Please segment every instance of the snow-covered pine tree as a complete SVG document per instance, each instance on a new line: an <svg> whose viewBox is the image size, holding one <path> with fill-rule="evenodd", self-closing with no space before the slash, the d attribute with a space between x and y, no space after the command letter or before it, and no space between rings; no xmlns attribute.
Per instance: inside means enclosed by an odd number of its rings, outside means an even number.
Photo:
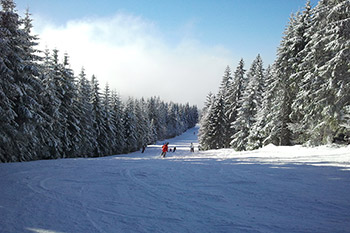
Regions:
<svg viewBox="0 0 350 233"><path fill-rule="evenodd" d="M15 120L16 116L15 107L15 101L14 103L15 96L20 94L17 86L14 81L13 72L11 69L9 58L12 52L11 43L11 32L7 29L11 24L15 24L16 31L18 27L18 20L11 23L6 21L13 21L9 15L15 14L14 10L15 6L12 1L1 1L2 10L0 12L0 38L2 38L0 41L0 112L0 161L3 162L17 161L16 152L14 149L15 140L17 132L17 126Z"/></svg>
<svg viewBox="0 0 350 233"><path fill-rule="evenodd" d="M233 138L231 142L232 147L237 150L246 150L249 148L248 141L248 137L250 134L254 135L254 132L251 132L252 126L256 121L257 111L261 108L263 91L264 89L264 72L262 60L259 54L252 63L251 67L247 74L248 83L243 93L242 97L239 101L240 108L238 109L238 113L236 121L232 123L231 127L233 127L234 131L238 133L233 135ZM249 143L253 144L255 140L261 140L258 138L251 138Z"/></svg>
<svg viewBox="0 0 350 233"><path fill-rule="evenodd" d="M215 149L226 148L226 142L227 137L229 137L227 134L227 128L228 130L226 112L224 97L220 92L215 99L213 106L209 115L209 121L210 125L209 128L212 129L211 132L211 139L209 144L211 149Z"/></svg>
<svg viewBox="0 0 350 233"><path fill-rule="evenodd" d="M50 150L51 145L55 144L56 139L55 136L55 132L53 132L51 127L52 123L52 119L51 115L46 112L46 106L51 105L50 99L47 98L46 93L46 89L43 82L43 79L45 72L44 66L40 63L43 59L38 55L42 52L36 49L39 40L37 35L32 35L31 32L33 27L32 22L31 15L27 9L25 13L25 17L22 21L23 23L24 37L23 41L27 41L24 46L24 50L27 55L23 56L25 57L23 61L28 72L33 74L36 78L35 86L34 90L36 91L32 95L35 100L38 104L34 105L38 107L34 116L36 123L34 124L36 128L35 133L37 140L37 144L35 148L36 153L37 157L32 159L47 159L52 157ZM35 144L33 141L33 147Z"/></svg>
<svg viewBox="0 0 350 233"><path fill-rule="evenodd" d="M115 153L119 154L123 152L126 146L125 138L124 134L123 115L123 104L120 99L119 95L114 91L112 93L112 120L113 124L114 122L115 132L115 138L114 138L116 146L116 150Z"/></svg>
<svg viewBox="0 0 350 233"><path fill-rule="evenodd" d="M310 3L308 2L303 13L302 14L298 13L290 17L289 23L286 29L280 46L278 49L277 58L274 65L274 82L272 86L269 90L274 92L274 103L269 115L270 122L268 122L270 133L265 143L273 143L279 145L291 145L295 140L291 131L292 126L296 121L296 117L294 117L294 122L291 118L292 106L298 92L299 92L300 78L301 73L297 74L299 71L298 67L302 60L302 53L304 48L308 41L306 31L309 26L310 12ZM269 128L266 126L265 130Z"/></svg>
<svg viewBox="0 0 350 233"><path fill-rule="evenodd" d="M42 74L42 83L44 87L43 97L44 101L43 108L44 112L50 117L48 126L51 132L52 136L49 138L45 139L45 143L48 147L49 158L54 159L63 157L63 150L64 146L62 140L64 133L64 127L62 123L64 119L61 112L62 98L63 89L60 85L63 83L62 79L61 68L62 64L59 63L58 56L58 50L54 49L51 55L48 49L45 52L44 63L43 63L41 72Z"/></svg>
<svg viewBox="0 0 350 233"><path fill-rule="evenodd" d="M270 136L270 131L267 129L270 129L271 116L270 113L273 107L273 103L272 101L274 96L273 76L273 72L271 66L267 66L269 67L265 70L264 78L264 82L265 88L263 92L263 97L262 104L258 111L256 115L256 120L253 125L251 129L248 141L250 141L249 148L247 149L257 149L270 142L269 140L265 140Z"/></svg>
<svg viewBox="0 0 350 233"><path fill-rule="evenodd" d="M179 130L179 134L180 134L185 131L189 128L192 128L188 126L188 121L186 119L189 117L186 114L186 110L183 104L180 104L178 110L177 110L179 117L179 122L180 120L179 127L182 127ZM198 120L197 121L198 123Z"/></svg>
<svg viewBox="0 0 350 233"><path fill-rule="evenodd" d="M61 136L61 140L63 147L62 149L63 153L63 157L75 157L79 155L79 142L81 141L81 137L79 123L79 117L81 109L79 107L77 101L78 100L77 95L78 95L76 82L73 71L70 67L69 58L68 54L64 54L63 64L59 66L61 78L59 80L59 85L61 93L59 93L60 99L61 104L59 110L61 114L61 129L63 133Z"/></svg>
<svg viewBox="0 0 350 233"><path fill-rule="evenodd" d="M262 142L263 138L261 131L262 125L259 125L260 121L259 116L261 115L257 114L262 111L262 106L264 97L264 93L266 92L267 79L266 81L265 71L263 67L263 62L259 53L257 57L253 63L255 62L256 64L254 75L256 80L256 84L255 95L254 99L256 111L252 117L253 117L253 125L250 129L248 140L248 142L247 149L251 150L262 146Z"/></svg>
<svg viewBox="0 0 350 233"><path fill-rule="evenodd" d="M102 106L104 114L103 121L103 123L105 131L105 136L104 134L105 142L106 146L104 152L103 150L103 155L111 155L117 152L117 145L115 140L116 138L116 130L115 125L113 121L112 107L111 102L111 94L110 89L108 83L106 83L103 95L102 102Z"/></svg>
<svg viewBox="0 0 350 233"><path fill-rule="evenodd" d="M150 131L149 140L148 144L152 144L156 142L158 138L157 133L157 132L154 119L151 119L150 126Z"/></svg>
<svg viewBox="0 0 350 233"><path fill-rule="evenodd" d="M179 107L178 112L180 119L179 119L181 123L180 124L181 129L180 133L181 133L187 130L188 128L192 128L193 127L189 126L190 123L188 121L188 117L186 110L186 108L182 103Z"/></svg>
<svg viewBox="0 0 350 233"><path fill-rule="evenodd" d="M321 0L318 4L312 11L312 17L311 24L307 32L311 39L305 47L305 57L300 67L304 72L302 83L299 94L296 99L295 106L299 106L302 117L298 123L302 127L304 132L301 138L313 145L323 144L332 142L337 133L346 130L341 127L342 118L341 115L342 110L349 104L349 98L347 93L349 93L349 28L349 1Z"/></svg>
<svg viewBox="0 0 350 233"><path fill-rule="evenodd" d="M142 98L139 102L139 100L135 100L134 110L136 119L136 129L137 149L142 148L143 145L147 145L148 144L148 140L150 127L148 118L148 114L144 110L145 101Z"/></svg>
<svg viewBox="0 0 350 233"><path fill-rule="evenodd" d="M158 112L158 117L160 124L160 128L157 129L157 134L159 138L158 139L158 140L162 140L168 138L166 124L168 115L167 117L167 114L168 104L163 101L160 100L160 98L158 98L158 103L157 101L158 108L157 106Z"/></svg>
<svg viewBox="0 0 350 233"><path fill-rule="evenodd" d="M184 104L186 105L182 105L182 111L179 112L182 112L182 120L181 120L184 127L182 131L183 132L188 129L194 127L198 121L198 111L196 106L190 106L189 103Z"/></svg>
<svg viewBox="0 0 350 233"><path fill-rule="evenodd" d="M212 109L214 105L215 99L215 95L211 93L210 92L207 96L204 108L203 107L202 112L200 120L200 128L198 134L198 138L201 150L207 150L212 149L210 141L211 143L212 130L210 120Z"/></svg>
<svg viewBox="0 0 350 233"><path fill-rule="evenodd" d="M135 102L133 98L129 97L125 105L124 112L123 122L124 126L124 135L126 139L126 147L124 151L125 153L132 152L133 152L139 149L138 147L137 136L137 119L135 113Z"/></svg>
<svg viewBox="0 0 350 233"><path fill-rule="evenodd" d="M106 142L106 131L104 122L105 116L105 114L102 101L102 97L101 95L98 81L95 75L93 75L91 80L92 90L92 97L91 101L92 105L92 112L94 124L94 130L96 133L95 137L97 142L97 144L93 151L94 156L104 156L103 152L107 151L108 146Z"/></svg>
<svg viewBox="0 0 350 233"><path fill-rule="evenodd" d="M78 84L78 90L77 103L80 109L80 113L78 117L79 121L80 134L81 136L79 144L79 156L84 157L92 157L93 155L92 153L94 148L98 145L95 137L96 133L94 129L94 121L92 111L91 97L92 93L90 82L87 80L84 68L83 67L79 75Z"/></svg>
<svg viewBox="0 0 350 233"><path fill-rule="evenodd" d="M2 79L2 94L3 110L4 120L4 128L1 133L2 140L7 142L2 145L3 149L0 150L11 155L0 155L0 157L7 161L23 161L37 159L40 157L37 150L40 144L36 134L36 130L37 126L40 122L42 113L40 103L37 93L42 90L38 76L38 72L37 57L34 55L35 37L30 35L31 24L30 23L29 13L27 12L26 18L22 20L15 9L16 5L12 0L1 0L0 22L1 40L0 70Z"/></svg>
<svg viewBox="0 0 350 233"><path fill-rule="evenodd" d="M230 136L232 133L232 129L231 131L230 125L229 114L232 118L232 116L229 111L229 105L231 108L230 100L229 98L231 97L232 93L230 93L231 89L233 85L232 80L231 67L227 66L224 72L219 90L218 97L218 99L222 99L223 110L225 115L225 117L222 123L226 124L221 126L224 131L222 136L222 140L224 140L222 147L227 148L230 146Z"/></svg>
<svg viewBox="0 0 350 233"><path fill-rule="evenodd" d="M147 102L149 119L150 119L151 123L153 120L153 125L156 131L157 139L162 140L166 138L166 132L165 123L166 125L165 119L165 115L166 111L165 111L163 106L161 110L161 103L160 99L155 97L151 97Z"/></svg>
<svg viewBox="0 0 350 233"><path fill-rule="evenodd" d="M227 108L226 113L228 124L228 131L227 135L228 135L227 139L230 143L234 134L236 133L233 128L232 125L235 120L236 120L237 116L237 111L240 107L239 103L239 99L241 99L242 95L246 83L245 76L244 61L245 60L241 59L235 71L232 82L228 89L228 93L226 101Z"/></svg>
<svg viewBox="0 0 350 233"><path fill-rule="evenodd" d="M195 127L198 122L199 118L199 114L198 109L196 105L193 105L190 109L190 118L189 122L190 122L188 127L187 128L183 130L183 132L188 129L191 128Z"/></svg>
<svg viewBox="0 0 350 233"><path fill-rule="evenodd" d="M292 87L296 85L292 82L291 75L293 74L295 65L290 61L293 61L298 53L298 46L295 45L294 35L295 25L295 18L293 14L290 19L290 23L285 32L285 35L278 50L277 58L275 62L275 75L277 76L275 80L276 94L275 103L270 114L273 117L269 118L274 122L273 124L274 126L270 133L270 137L278 139L278 145L290 145L291 141L291 133L287 125L291 123L289 116L291 113L291 108L292 102L296 93L293 92Z"/></svg>
<svg viewBox="0 0 350 233"><path fill-rule="evenodd" d="M140 102L140 106L141 116L142 117L141 121L144 128L144 131L145 135L143 135L142 143L143 145L147 145L150 144L151 140L152 130L151 124L151 120L149 118L147 102L144 98L141 98Z"/></svg>
<svg viewBox="0 0 350 233"><path fill-rule="evenodd" d="M317 90L317 96L315 100L320 116L315 118L316 122L310 142L317 145L320 141L323 143L331 143L338 134L350 134L349 130L341 126L342 122L342 118L341 114L344 108L350 105L350 96L349 92L350 80L350 8L350 2L345 0L339 1L334 0L329 2L320 1L319 5L315 7L316 14L318 6L323 4L330 9L326 12L326 21L324 21L324 27L317 33L313 39L319 38L323 53L323 60L318 60L316 64L317 70L323 85Z"/></svg>
<svg viewBox="0 0 350 233"><path fill-rule="evenodd" d="M183 105L181 104L175 104L170 108L174 108L170 111L173 112L174 112L176 117L176 126L175 130L176 136L180 135L181 134L188 129L186 125L184 124L186 124L183 119L186 117L183 109Z"/></svg>
<svg viewBox="0 0 350 233"><path fill-rule="evenodd" d="M44 52L43 62L40 65L40 80L43 87L43 92L39 93L41 101L42 109L44 113L43 119L43 123L40 124L41 130L39 128L37 134L39 138L41 145L41 159L54 159L59 157L61 147L61 143L57 133L55 130L56 122L58 122L60 115L58 110L60 102L55 93L54 84L52 80L52 76L53 70L51 69L53 64L51 59L50 52L47 48Z"/></svg>
<svg viewBox="0 0 350 233"><path fill-rule="evenodd" d="M292 104L299 90L299 82L295 81L298 79L296 75L298 65L300 64L301 58L300 54L307 42L305 38L305 32L307 25L303 25L306 21L304 16L309 15L310 14L304 12L304 15L298 13L296 16L292 15L288 25L284 33L284 36L278 49L277 58L274 65L274 80L271 87L269 88L269 92L275 92L272 94L274 103L267 117L269 121L265 129L269 131L269 136L265 139L265 143L272 143L278 145L291 145L293 141L292 133L289 128L292 122L290 118L292 111Z"/></svg>
<svg viewBox="0 0 350 233"><path fill-rule="evenodd" d="M167 135L170 137L174 137L178 135L178 131L176 131L180 128L179 121L179 116L178 111L175 104L171 102L170 104L169 104L167 116L168 115L166 124L167 126Z"/></svg>
<svg viewBox="0 0 350 233"><path fill-rule="evenodd" d="M232 74L231 69L228 65L225 69L224 74L222 78L221 84L219 88L219 92L221 92L225 100L226 99L229 94L228 92L230 87L232 83Z"/></svg>
<svg viewBox="0 0 350 233"><path fill-rule="evenodd" d="M229 147L228 143L230 124L229 126L227 115L227 109L229 105L227 102L229 98L232 82L231 70L229 66L227 66L224 72L218 94L216 95L209 93L206 100L205 105L202 111L200 119L200 128L198 134L199 143L202 150L225 148Z"/></svg>

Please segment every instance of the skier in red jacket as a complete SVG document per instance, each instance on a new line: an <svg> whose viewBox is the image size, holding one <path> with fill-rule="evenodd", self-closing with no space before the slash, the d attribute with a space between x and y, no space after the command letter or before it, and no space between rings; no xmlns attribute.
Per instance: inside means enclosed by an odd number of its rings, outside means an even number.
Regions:
<svg viewBox="0 0 350 233"><path fill-rule="evenodd" d="M168 151L168 145L169 143L168 142L166 143L162 146L162 150L161 157L162 155L163 159Z"/></svg>

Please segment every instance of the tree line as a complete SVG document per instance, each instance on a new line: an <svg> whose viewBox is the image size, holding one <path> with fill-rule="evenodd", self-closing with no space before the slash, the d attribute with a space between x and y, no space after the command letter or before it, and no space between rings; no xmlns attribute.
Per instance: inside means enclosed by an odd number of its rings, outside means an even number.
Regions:
<svg viewBox="0 0 350 233"><path fill-rule="evenodd" d="M303 144L315 146L335 142L350 143L350 0L320 0L313 9L308 1L303 11L293 14L290 18L277 52L277 56L273 64L264 69L262 59L259 54L251 65L249 70L245 70L243 58L233 73L229 65L225 70L218 93L208 95L200 121L201 125L199 136L200 146L204 149L233 148L237 150L252 150L271 143L275 145L288 145Z"/></svg>
<svg viewBox="0 0 350 233"><path fill-rule="evenodd" d="M0 162L7 162L76 157L93 157L132 152L138 150L143 146L157 141L176 136L188 129L195 126L198 118L197 107L186 104L166 103L158 97L153 97L146 100L129 97L127 101L122 101L120 96L114 91L109 89L108 83L101 91L97 78L93 75L91 79L87 79L84 68L77 77L70 67L68 54L64 54L62 62L59 58L59 53L58 49L42 51L37 51L38 37L32 34L32 19L28 10L23 18L18 14L13 0L1 0L0 25Z"/></svg>

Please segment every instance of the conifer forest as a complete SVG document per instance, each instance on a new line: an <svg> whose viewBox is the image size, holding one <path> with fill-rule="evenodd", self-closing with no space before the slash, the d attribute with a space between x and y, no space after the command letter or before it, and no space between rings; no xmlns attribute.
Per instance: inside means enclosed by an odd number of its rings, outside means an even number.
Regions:
<svg viewBox="0 0 350 233"><path fill-rule="evenodd" d="M0 27L0 162L8 162L75 157L94 157L133 152L148 144L178 135L196 125L199 113L196 106L164 102L158 97L136 99L131 97L124 101L116 90L111 90L108 84L101 88L96 75L88 78L83 67L77 76L71 68L69 54L61 55L58 49L39 51L40 35L32 35L33 24L29 10L22 16L17 12L14 0L1 0ZM243 57L234 70L227 66L224 72L218 93L209 93L200 117L199 143L202 150L225 148L232 148L238 151L256 149L269 144L280 145L303 145L314 146L336 143L348 144L350 140L350 0L320 0L314 8L308 0L303 9L291 15L280 42L274 63L264 66L262 57L258 54L255 60L247 68Z"/></svg>
<svg viewBox="0 0 350 233"><path fill-rule="evenodd" d="M340 143L345 144L350 142L350 0L320 0L313 9L308 1L303 10L291 15L278 48L276 58L273 64L264 69L262 58L259 54L249 67L245 67L244 59L240 60L234 71L228 66L225 71L217 94L208 94L205 106L201 116L199 139L202 149L234 148L239 151L256 149L268 144L281 145L293 145L300 144L314 146L332 143Z"/></svg>
<svg viewBox="0 0 350 233"><path fill-rule="evenodd" d="M143 146L157 141L176 136L188 129L194 127L198 119L197 107L186 104L166 103L158 97L153 97L146 100L129 97L126 101L122 101L121 96L109 88L108 84L102 89L96 76L86 77L84 69L76 76L70 67L69 54L64 54L61 60L58 49L42 51L36 49L40 39L31 33L33 27L31 15L28 10L23 17L17 13L16 4L11 0L1 0L0 23L0 162L8 162L79 157L95 157L132 152L138 150Z"/></svg>

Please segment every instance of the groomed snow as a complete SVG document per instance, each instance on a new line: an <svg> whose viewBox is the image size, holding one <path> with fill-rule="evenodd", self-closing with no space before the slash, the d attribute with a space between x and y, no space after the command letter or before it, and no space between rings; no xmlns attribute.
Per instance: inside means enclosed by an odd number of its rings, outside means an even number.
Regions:
<svg viewBox="0 0 350 233"><path fill-rule="evenodd" d="M66 159L4 164L0 164L0 232L70 232L74 233L103 232L264 232L350 232L350 147L328 147L305 148L300 146L288 147L277 147L270 145L259 150L247 152L236 152L231 149L204 151L198 151L197 127L178 137L168 140L170 148L177 147L176 153L169 152L164 160L159 157L162 142L148 147L145 153L137 152L131 154L92 159ZM192 141L196 147L195 153L190 153L189 145Z"/></svg>

